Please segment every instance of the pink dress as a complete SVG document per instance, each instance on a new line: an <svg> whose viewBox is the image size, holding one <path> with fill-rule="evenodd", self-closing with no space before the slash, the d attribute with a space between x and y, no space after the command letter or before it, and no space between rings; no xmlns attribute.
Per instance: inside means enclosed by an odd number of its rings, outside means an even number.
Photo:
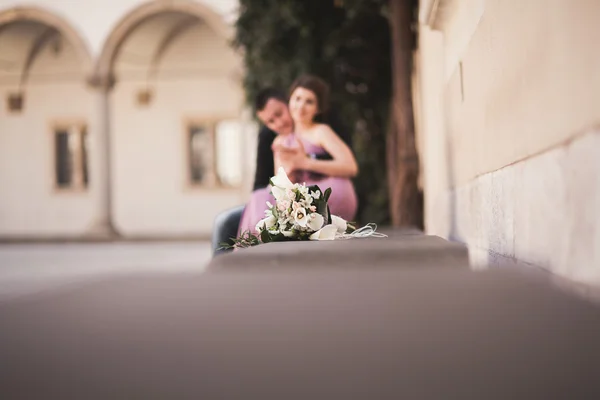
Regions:
<svg viewBox="0 0 600 400"><path fill-rule="evenodd" d="M331 177L307 171L296 171L289 177L292 182L297 183L304 183L308 186L313 185L318 185L322 192L331 187L332 192L328 202L331 214L339 216L347 221L353 221L356 215L357 207L358 203L356 193L352 181L348 178ZM256 233L255 226L261 219L265 218L266 202L268 201L274 205L276 201L270 192L270 185L268 187L256 190L252 192L251 197L243 213L238 231L238 235L246 231ZM321 147L311 143L301 138L297 138L303 143L306 154L324 154L327 152Z"/></svg>

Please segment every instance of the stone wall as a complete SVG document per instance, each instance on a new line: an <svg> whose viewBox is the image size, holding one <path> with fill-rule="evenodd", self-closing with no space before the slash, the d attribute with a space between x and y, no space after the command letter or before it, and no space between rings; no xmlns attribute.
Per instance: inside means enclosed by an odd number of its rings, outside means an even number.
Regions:
<svg viewBox="0 0 600 400"><path fill-rule="evenodd" d="M592 0L562 1L558 0L517 2L469 0L464 2L443 0L432 14L421 13L421 26L418 52L419 66L415 78L420 88L419 124L426 206L426 227L429 232L467 243L472 251L472 262L478 265L494 264L500 258L526 262L578 281L600 283L600 192L599 165L600 110L600 53L595 50L600 28L595 17L600 11L600 4Z"/></svg>

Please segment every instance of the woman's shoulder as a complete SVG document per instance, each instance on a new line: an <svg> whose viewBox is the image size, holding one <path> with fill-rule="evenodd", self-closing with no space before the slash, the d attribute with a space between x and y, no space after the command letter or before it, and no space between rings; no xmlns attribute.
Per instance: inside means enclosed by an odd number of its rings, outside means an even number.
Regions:
<svg viewBox="0 0 600 400"><path fill-rule="evenodd" d="M325 123L316 123L313 128L313 130L315 133L322 134L326 134L332 132L333 132L331 126Z"/></svg>

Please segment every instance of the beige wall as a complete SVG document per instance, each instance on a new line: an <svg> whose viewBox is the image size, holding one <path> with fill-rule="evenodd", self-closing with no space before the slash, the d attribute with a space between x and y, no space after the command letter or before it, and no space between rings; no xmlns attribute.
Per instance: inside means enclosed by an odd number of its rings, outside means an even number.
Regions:
<svg viewBox="0 0 600 400"><path fill-rule="evenodd" d="M73 2L69 0L0 0L0 14L3 22L24 15L39 17L44 23L33 25L21 21L1 34L0 49L4 63L0 71L0 94L3 98L0 119L0 237L78 237L111 234L109 221L124 236L176 236L209 234L217 211L245 202L252 182L257 131L243 104L241 57L230 49L228 39L238 0L166 1L125 0ZM202 189L189 187L185 161L184 124L186 120L206 118L238 119L241 124L242 141L229 144L242 155L243 179L241 187L233 189ZM51 123L86 122L88 129L90 187L84 192L56 192L53 188L53 149ZM5 104L6 94L18 89L18 74L35 43L49 30L46 23L65 33L64 50L58 59L46 46L43 55L36 57L31 78L24 87L25 111L19 115L6 115ZM155 95L148 108L136 104L137 92L149 86ZM118 80L114 88L109 85L112 71ZM110 61L115 53L117 61L113 71ZM7 63L15 64L9 73L5 73ZM151 65L157 65L155 76L151 72Z"/></svg>
<svg viewBox="0 0 600 400"><path fill-rule="evenodd" d="M444 73L443 36L439 31L435 31L425 26L419 34L419 50L417 54L419 62L414 81L416 88L415 99L417 103L415 107L416 119L418 123L416 127L418 137L421 173L420 178L424 193L425 227L428 232L448 238L450 231L449 221L447 217L450 212L446 194L451 186L451 171L447 167L449 160L448 156L449 144L446 135L444 121Z"/></svg>
<svg viewBox="0 0 600 400"><path fill-rule="evenodd" d="M188 30L171 45L159 65L157 78L148 83L146 79L135 79L135 75L145 78L148 65L132 69L130 63L118 61L117 76L122 78L111 93L111 123L114 224L119 233L126 235L189 234L210 234L215 214L226 208L242 204L247 194L243 189L207 189L190 187L187 176L184 134L185 123L191 119L240 119L243 108L243 92L234 74L237 60L222 38L217 37L206 25L201 24ZM136 92L149 86L155 95L149 107L136 104ZM143 41L153 39L140 33L133 38L138 54L144 49ZM231 143L228 145L242 147L244 143ZM132 48L127 43L124 52Z"/></svg>
<svg viewBox="0 0 600 400"><path fill-rule="evenodd" d="M47 48L38 56L32 67L25 93L25 110L19 114L8 114L5 101L6 95L17 87L18 76L11 72L0 74L0 94L2 102L0 112L0 236L23 236L51 234L62 236L76 236L84 234L92 228L98 216L98 196L95 164L91 166L90 188L83 192L60 192L54 189L54 163L52 125L57 122L77 121L87 123L89 136L97 135L93 91L86 86L82 77L81 64L68 42L64 42L61 53L57 56ZM92 155L90 163L94 163L98 160ZM57 74L62 77L60 81L53 79Z"/></svg>
<svg viewBox="0 0 600 400"><path fill-rule="evenodd" d="M56 14L66 19L84 39L93 57L97 57L111 32L122 18L128 13L140 6L157 0L36 0L0 0L0 11L14 7L27 6L37 7ZM209 7L224 18L230 24L234 19L238 4L238 0L181 0L201 3ZM173 2L169 0L161 0L166 3Z"/></svg>
<svg viewBox="0 0 600 400"><path fill-rule="evenodd" d="M597 161L600 157L598 142L600 119L600 52L596 51L600 28L596 18L600 12L600 3L593 0L560 0L511 2L498 0L441 1L436 14L427 20L422 14L418 54L421 59L419 71L423 146L427 230L432 233L466 242L472 251L474 264L485 265L513 260L524 261L578 281L600 283L600 185Z"/></svg>
<svg viewBox="0 0 600 400"><path fill-rule="evenodd" d="M456 184L464 183L483 173L489 172L553 147L599 122L600 86L600 52L596 51L600 28L597 17L600 10L600 3L594 0L548 0L543 2L528 0L517 3L497 0L485 1L485 10L462 55L464 102L460 93L460 70L453 64L449 69L454 70L446 86L446 104L448 108L449 126L457 154L472 153L474 158L454 158ZM448 22L446 31L460 30L455 26L464 22L459 18Z"/></svg>

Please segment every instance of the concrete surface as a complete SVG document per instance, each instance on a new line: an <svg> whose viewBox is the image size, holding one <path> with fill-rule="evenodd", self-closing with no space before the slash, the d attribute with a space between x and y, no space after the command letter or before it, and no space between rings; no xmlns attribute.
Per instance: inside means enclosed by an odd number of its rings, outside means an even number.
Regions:
<svg viewBox="0 0 600 400"><path fill-rule="evenodd" d="M0 305L0 355L0 393L3 399L30 398L95 398L310 399L473 399L524 400L564 398L600 399L600 382L597 377L600 366L600 309L557 290L535 278L505 269L475 272L464 269L374 268L364 269L325 268L231 271L224 273L154 275L116 278L58 290Z"/></svg>
<svg viewBox="0 0 600 400"><path fill-rule="evenodd" d="M168 274L177 272L202 270L210 258L210 244L206 242L141 242L137 243L125 242L116 242L112 243L30 244L0 244L0 301L33 294L42 291L48 291L67 285L79 285L86 282L110 278L116 276L145 273Z"/></svg>

